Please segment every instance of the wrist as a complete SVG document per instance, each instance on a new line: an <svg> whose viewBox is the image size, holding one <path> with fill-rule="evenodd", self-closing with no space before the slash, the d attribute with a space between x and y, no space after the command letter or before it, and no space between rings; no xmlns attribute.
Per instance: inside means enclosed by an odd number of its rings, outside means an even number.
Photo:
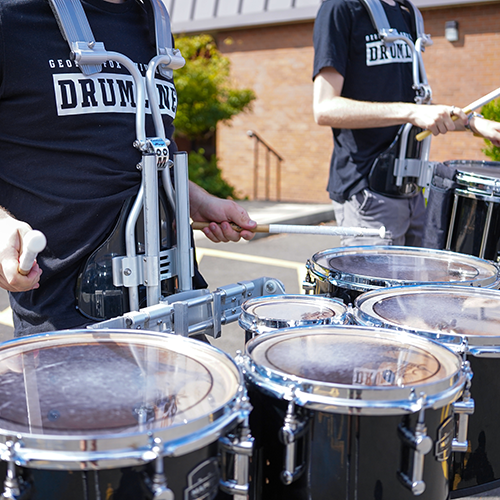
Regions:
<svg viewBox="0 0 500 500"><path fill-rule="evenodd" d="M473 129L474 122L476 118L484 118L483 115L480 114L476 112L473 112L468 115L467 123L466 121L465 126L465 128L468 130L475 132L475 129Z"/></svg>

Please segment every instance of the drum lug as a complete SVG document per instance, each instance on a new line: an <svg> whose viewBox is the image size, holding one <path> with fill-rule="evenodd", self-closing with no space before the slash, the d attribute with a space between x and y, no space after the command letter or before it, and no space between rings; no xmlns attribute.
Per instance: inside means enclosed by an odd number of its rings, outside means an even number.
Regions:
<svg viewBox="0 0 500 500"><path fill-rule="evenodd" d="M31 484L23 479L22 477L17 475L15 460L15 454L13 450L15 443L12 441L7 441L6 444L7 450L2 455L2 460L7 460L7 468L6 477L4 481L4 490L0 498L2 500L23 500L29 498L29 493L31 489Z"/></svg>
<svg viewBox="0 0 500 500"><path fill-rule="evenodd" d="M219 485L221 490L226 493L233 496L234 500L247 500L249 491L249 464L253 451L254 438L250 434L248 418L247 414L235 433L220 438L219 442L221 461L221 477ZM232 456L233 460L228 459L228 455Z"/></svg>
<svg viewBox="0 0 500 500"><path fill-rule="evenodd" d="M425 425L425 410L423 407L419 412L417 425L414 432L401 424L398 427L398 433L404 445L413 450L413 456L408 458L408 471L398 471L398 476L402 483L416 496L421 495L425 490L426 486L423 480L424 465L425 455L431 451L433 444L432 440L427 434L427 429Z"/></svg>
<svg viewBox="0 0 500 500"><path fill-rule="evenodd" d="M284 424L279 433L279 439L285 446L284 468L280 476L283 483L289 485L297 479L298 479L305 469L306 451L305 449L306 441L302 442L302 463L297 466L299 449L299 439L302 438L308 429L309 420L307 418L301 419L295 414L295 401L293 398L288 405L287 412L284 420Z"/></svg>
<svg viewBox="0 0 500 500"><path fill-rule="evenodd" d="M302 283L302 289L304 290L305 294L313 294L315 290L316 286L316 284L312 281L311 276L309 271L307 271L306 276L303 282Z"/></svg>
<svg viewBox="0 0 500 500"><path fill-rule="evenodd" d="M457 432L457 436L452 441L452 451L465 453L468 449L468 425L469 415L473 414L475 409L475 401L471 398L470 389L472 374L469 361L465 361L464 364L466 373L468 377L468 381L461 400L453 403L454 412L458 415Z"/></svg>
<svg viewBox="0 0 500 500"><path fill-rule="evenodd" d="M150 489L153 494L153 500L175 500L174 492L167 487L167 480L164 471L164 465L162 453L162 443L160 438L152 438L152 444L151 453L155 455L154 466L155 471L152 478L148 478L147 482Z"/></svg>

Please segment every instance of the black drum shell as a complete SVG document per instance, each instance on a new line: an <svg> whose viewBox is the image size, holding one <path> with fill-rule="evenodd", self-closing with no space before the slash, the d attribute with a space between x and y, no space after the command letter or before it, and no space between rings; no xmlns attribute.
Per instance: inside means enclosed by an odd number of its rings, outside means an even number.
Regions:
<svg viewBox="0 0 500 500"><path fill-rule="evenodd" d="M32 469L17 467L18 472L29 484L26 496L22 496L23 500L95 500L112 498L114 500L152 500L154 496L148 483L154 474L153 462L142 465L117 469L103 469L95 471L75 471ZM179 457L165 457L163 461L168 488L172 490L176 499L197 500L229 500L231 497L220 491L218 486L220 475L218 459L218 444L215 442L200 449ZM6 475L6 462L0 462L0 474L3 479ZM189 474L194 476L190 484Z"/></svg>
<svg viewBox="0 0 500 500"><path fill-rule="evenodd" d="M468 355L467 359L470 363L473 374L471 389L471 395L475 402L475 411L470 417L468 423L468 430L469 450L465 453L453 453L451 484L451 498L465 497L493 489L500 486L500 429L498 424L499 420L500 410L498 374L500 369L500 349L497 358L485 358Z"/></svg>
<svg viewBox="0 0 500 500"><path fill-rule="evenodd" d="M494 261L498 261L500 249L500 196L486 196L456 189L455 193L456 201L456 213L455 220L450 222L449 233L448 237L450 242L449 249L453 251L472 255ZM486 231L487 212L491 205L491 218L488 231ZM483 236L485 238L483 251L482 248Z"/></svg>
<svg viewBox="0 0 500 500"><path fill-rule="evenodd" d="M287 408L287 402L264 393L255 385L249 384L248 390L253 409L249 419L255 440L251 476L251 500L275 500L279 499L296 500L322 500L387 499L410 500L416 497L398 480L397 473L400 469L403 445L398 435L398 425L404 422L413 430L417 418L416 414L391 416L360 416L305 410L310 415L310 423L305 437L308 458L306 468L299 478L290 485L284 485L279 476L283 469L285 448L278 436ZM428 434L434 442L433 449L425 456L424 477L427 489L418 498L425 500L446 500L449 496L450 460L440 461L435 457L436 442L440 439L450 439L449 430L451 407L447 405L438 409L425 410L425 421ZM446 435L440 435L440 430L447 428Z"/></svg>

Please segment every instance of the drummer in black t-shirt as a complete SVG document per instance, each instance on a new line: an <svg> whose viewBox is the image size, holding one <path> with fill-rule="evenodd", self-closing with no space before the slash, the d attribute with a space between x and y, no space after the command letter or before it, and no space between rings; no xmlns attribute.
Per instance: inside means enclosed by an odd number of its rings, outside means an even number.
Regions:
<svg viewBox="0 0 500 500"><path fill-rule="evenodd" d="M121 65L112 61L105 62L101 74L86 76L70 58L68 45L46 0L3 0L0 4L0 174L0 255L0 287L9 291L17 335L80 327L89 321L76 308L75 291L78 274L89 255L109 236L125 202L138 193L142 174L135 168L142 156L132 145L135 139L135 104L130 73ZM96 41L103 41L107 50L123 54L133 61L144 77L149 62L156 54L156 47L150 38L148 17L141 4L133 0L81 0ZM233 201L216 198L191 182L189 191L191 216L195 221L215 222L203 231L213 242L252 239L254 223L244 209ZM22 237L32 227L46 234L47 247L26 277L17 272ZM154 80L163 95L161 114L168 139L172 138L177 99L174 82L158 72ZM153 138L154 128L150 115L146 117L146 135ZM238 234L226 221L233 221L246 230ZM175 143L170 143L170 155L176 152Z"/></svg>
<svg viewBox="0 0 500 500"><path fill-rule="evenodd" d="M457 107L445 105L416 105L413 84L411 51L405 42L398 40L391 51L382 41L362 0L325 0L320 7L314 29L314 113L317 124L333 128L334 148L331 163L328 190L333 201L336 218L339 225L379 228L383 224L391 234L393 245L421 246L425 205L420 189L401 197L370 188L369 176L373 163L393 142L402 124L410 123L416 127L429 130L434 135L443 134L453 130L464 130L465 126L500 146L500 124L472 115L467 116ZM416 38L413 10L407 0L374 0L380 3L390 25L398 34L406 36L414 43ZM344 245L375 244L388 244L387 240L372 238L343 238ZM453 114L459 119L453 121Z"/></svg>

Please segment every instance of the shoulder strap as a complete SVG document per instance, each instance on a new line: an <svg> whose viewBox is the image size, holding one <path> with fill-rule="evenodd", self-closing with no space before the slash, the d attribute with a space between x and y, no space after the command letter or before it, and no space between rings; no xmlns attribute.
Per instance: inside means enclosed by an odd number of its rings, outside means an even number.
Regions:
<svg viewBox="0 0 500 500"><path fill-rule="evenodd" d="M373 25L379 34L380 38L389 43L393 41L391 37L393 30L390 25L380 0L360 0L367 10ZM408 8L413 15L415 30L417 38L421 38L424 46L432 43L430 39L424 32L424 27L423 18L420 11L408 0L396 0L396 2Z"/></svg>
<svg viewBox="0 0 500 500"><path fill-rule="evenodd" d="M92 47L96 42L80 0L49 0L49 4L53 11L64 39L68 42L70 49L72 53L85 46ZM80 65L81 71L87 76L102 71L102 64L96 65Z"/></svg>
<svg viewBox="0 0 500 500"><path fill-rule="evenodd" d="M53 11L64 39L68 42L71 52L75 52L78 48L91 47L97 43L96 42L83 7L80 0L48 0ZM168 11L163 0L137 0L140 4L144 6L148 14L149 19L153 21L155 37L157 54L162 55L166 54L171 55L173 51L173 42ZM80 65L81 71L87 76L102 71L102 64L95 65ZM173 71L164 65L159 65L159 71L163 76L171 78Z"/></svg>

